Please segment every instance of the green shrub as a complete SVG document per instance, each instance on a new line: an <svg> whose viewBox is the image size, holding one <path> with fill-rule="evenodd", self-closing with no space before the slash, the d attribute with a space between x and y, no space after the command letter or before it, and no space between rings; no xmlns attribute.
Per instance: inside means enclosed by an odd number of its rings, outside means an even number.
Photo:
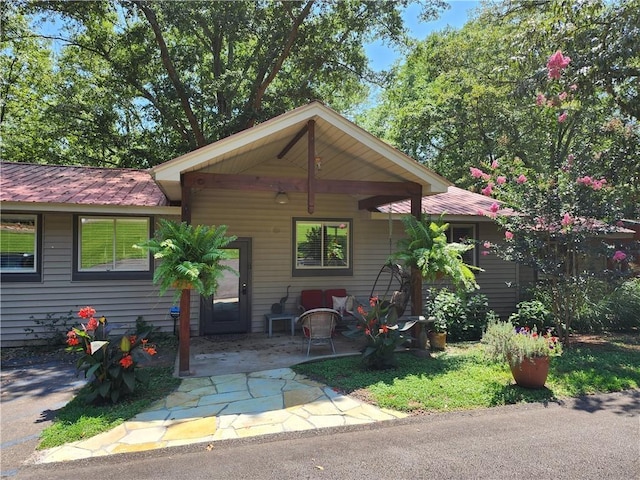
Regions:
<svg viewBox="0 0 640 480"><path fill-rule="evenodd" d="M602 311L605 319L605 328L610 331L631 331L640 329L640 278L635 278L626 281L612 292L603 302Z"/></svg>
<svg viewBox="0 0 640 480"><path fill-rule="evenodd" d="M435 317L437 323L445 324L448 338L451 342L462 341L479 340L482 336L489 319L498 317L495 313L489 309L487 295L479 294L454 293L446 289L442 289L434 295L431 291L425 302L425 315Z"/></svg>
<svg viewBox="0 0 640 480"><path fill-rule="evenodd" d="M508 320L516 327L527 327L531 328L535 327L537 330L542 332L553 326L553 320L550 311L542 301L538 300L529 300L527 301L523 301L517 304L517 311L511 314Z"/></svg>

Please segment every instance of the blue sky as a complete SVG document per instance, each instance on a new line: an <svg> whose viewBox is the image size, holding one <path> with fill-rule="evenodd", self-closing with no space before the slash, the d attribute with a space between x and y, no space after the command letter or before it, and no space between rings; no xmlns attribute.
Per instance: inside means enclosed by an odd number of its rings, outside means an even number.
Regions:
<svg viewBox="0 0 640 480"><path fill-rule="evenodd" d="M418 16L420 9L418 5L410 5L404 12L403 17L406 25L409 30L412 37L421 40L427 37L430 32L442 30L448 26L455 28L459 28L465 24L472 10L480 6L480 1L476 0L447 0L451 8L443 12L437 20L429 22L423 22L419 21ZM365 48L371 61L371 67L377 71L389 68L399 57L399 53L388 47L378 42L368 46Z"/></svg>

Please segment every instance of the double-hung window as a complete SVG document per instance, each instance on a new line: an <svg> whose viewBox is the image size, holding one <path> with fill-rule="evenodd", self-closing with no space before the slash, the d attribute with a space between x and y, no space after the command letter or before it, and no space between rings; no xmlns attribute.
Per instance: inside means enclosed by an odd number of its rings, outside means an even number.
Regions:
<svg viewBox="0 0 640 480"><path fill-rule="evenodd" d="M348 219L311 219L293 218L293 247L294 255L292 276L329 276L352 275L353 268L352 263L352 222Z"/></svg>
<svg viewBox="0 0 640 480"><path fill-rule="evenodd" d="M134 246L148 239L152 234L150 217L80 216L76 216L74 242L74 280L111 279L147 279L152 277L152 261L147 250L135 248Z"/></svg>
<svg viewBox="0 0 640 480"><path fill-rule="evenodd" d="M41 281L41 274L42 231L41 224L41 216L36 214L8 213L3 213L0 217L0 269L2 281Z"/></svg>

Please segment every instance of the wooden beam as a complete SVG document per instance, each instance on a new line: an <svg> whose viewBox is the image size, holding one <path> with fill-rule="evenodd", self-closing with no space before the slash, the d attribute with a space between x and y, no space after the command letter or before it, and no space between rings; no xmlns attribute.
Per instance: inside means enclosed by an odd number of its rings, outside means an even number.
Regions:
<svg viewBox="0 0 640 480"><path fill-rule="evenodd" d="M187 184L186 175L182 174L181 177L181 220L190 224L191 220L192 201L191 194L191 186Z"/></svg>
<svg viewBox="0 0 640 480"><path fill-rule="evenodd" d="M309 180L301 178L287 178L267 177L248 175L236 175L189 172L183 175L183 188L207 188L248 191L281 191L303 193L308 193ZM421 189L420 185L412 182L392 182L318 179L314 177L313 182L313 190L317 193L372 195L372 200L367 199L362 201L375 206L408 198L414 195L420 195Z"/></svg>
<svg viewBox="0 0 640 480"><path fill-rule="evenodd" d="M307 136L308 141L307 144L307 176L308 188L307 186L308 204L307 209L309 214L313 214L315 209L315 196L316 192L315 169L315 158L316 154L315 147L315 120L309 120L307 124L308 129Z"/></svg>
<svg viewBox="0 0 640 480"><path fill-rule="evenodd" d="M283 149L277 156L278 159L282 159L301 138L306 134L308 129L308 125L305 125L294 137Z"/></svg>

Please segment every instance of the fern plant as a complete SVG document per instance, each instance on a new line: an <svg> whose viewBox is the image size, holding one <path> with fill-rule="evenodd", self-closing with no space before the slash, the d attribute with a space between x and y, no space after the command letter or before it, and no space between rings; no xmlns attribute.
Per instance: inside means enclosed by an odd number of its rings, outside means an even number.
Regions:
<svg viewBox="0 0 640 480"><path fill-rule="evenodd" d="M170 288L176 288L176 298L180 293L181 288L192 288L202 295L207 296L213 295L217 289L219 280L225 270L238 274L233 268L223 263L229 256L226 247L238 237L226 235L227 225L213 226L198 225L194 226L184 222L179 223L162 218L153 238L136 246L150 251L156 259L161 259L160 263L155 269L153 281L160 286L160 296Z"/></svg>
<svg viewBox="0 0 640 480"><path fill-rule="evenodd" d="M456 288L460 288L470 291L478 288L475 278L474 271L482 271L477 267L466 264L463 259L462 254L475 246L453 242L448 242L446 232L449 227L449 223L443 223L441 219L437 222L431 221L424 216L420 220L411 215L401 217L407 237L398 241L398 251L392 255L392 258L400 260L409 266L419 267L423 279L431 283L442 277L447 277Z"/></svg>

